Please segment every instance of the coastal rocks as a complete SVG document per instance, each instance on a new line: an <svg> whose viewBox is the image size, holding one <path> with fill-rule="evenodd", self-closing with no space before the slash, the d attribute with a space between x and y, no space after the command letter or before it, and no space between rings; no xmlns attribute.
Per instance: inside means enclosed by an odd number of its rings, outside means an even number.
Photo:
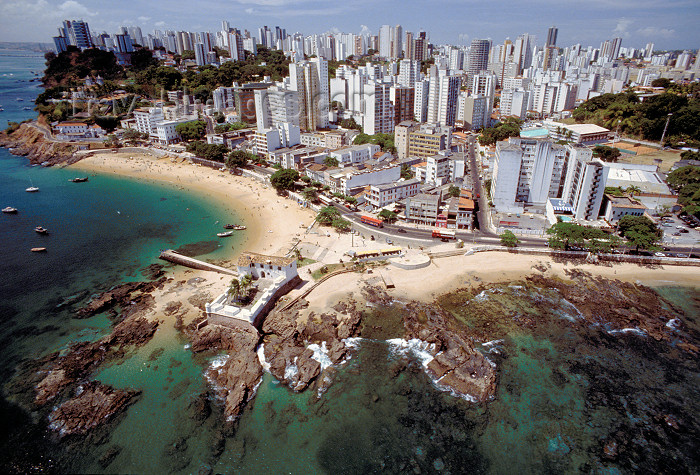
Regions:
<svg viewBox="0 0 700 475"><path fill-rule="evenodd" d="M86 433L91 429L107 421L126 408L140 392L135 390L118 390L96 381L92 381L84 384L77 395L54 409L49 417L51 429L58 431L61 437L72 435L81 435Z"/></svg>
<svg viewBox="0 0 700 475"><path fill-rule="evenodd" d="M361 316L352 300L337 303L334 308L339 314L309 312L305 319L299 318L299 310L303 305L296 306L285 312L277 311L269 314L263 325L265 359L270 366L270 373L276 378L296 391L302 391L318 379L322 372L321 356L308 347L316 344L319 350L323 348L323 357L327 357L327 364L339 364L347 355L348 349L341 340L348 338L358 336L360 331ZM327 386L328 381L322 383Z"/></svg>
<svg viewBox="0 0 700 475"><path fill-rule="evenodd" d="M224 413L227 419L231 420L238 416L245 405L253 396L262 376L262 367L255 351L259 338L255 331L236 328L231 328L215 325L208 325L190 334L192 352L200 352L218 349L226 351L229 355L223 365L212 365L207 371L207 377L213 382L215 391L219 397L224 400Z"/></svg>
<svg viewBox="0 0 700 475"><path fill-rule="evenodd" d="M146 294L163 285L168 279L164 276L155 281L135 282L128 282L117 286L94 297L88 304L81 308L76 313L77 318L87 318L99 313L110 309L116 306L123 308L136 303L135 294Z"/></svg>
<svg viewBox="0 0 700 475"><path fill-rule="evenodd" d="M53 165L64 163L73 163L78 160L73 155L77 149L76 145L63 142L57 142L47 139L44 132L36 122L20 124L19 129L10 134L5 131L0 132L0 146L13 149L11 151L14 155L26 156L32 164Z"/></svg>
<svg viewBox="0 0 700 475"><path fill-rule="evenodd" d="M133 345L142 345L152 337L158 326L158 322L148 320L141 317L131 317L119 323L110 334L95 342L83 342L75 344L63 355L56 353L48 357L41 371L47 375L36 385L35 405L42 406L57 396L66 388L78 380L86 377L108 358L112 358L122 355L125 351L125 347Z"/></svg>
<svg viewBox="0 0 700 475"><path fill-rule="evenodd" d="M528 282L542 288L556 289L564 299L576 308L580 317L589 323L602 325L610 332L622 333L632 331L647 335L655 340L681 340L679 347L687 351L693 352L692 346L684 345L687 340L684 336L685 332L681 317L682 313L660 297L653 289L640 285L592 276L586 273L574 270L569 273L570 282L534 275L527 278ZM672 318L679 318L676 327L667 325ZM591 299L589 295L595 295L596 299Z"/></svg>

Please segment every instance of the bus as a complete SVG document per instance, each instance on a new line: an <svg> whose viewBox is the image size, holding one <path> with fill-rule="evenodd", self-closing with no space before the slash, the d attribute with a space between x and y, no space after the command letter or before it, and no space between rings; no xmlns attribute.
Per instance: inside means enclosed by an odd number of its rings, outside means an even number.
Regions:
<svg viewBox="0 0 700 475"><path fill-rule="evenodd" d="M432 232L432 237L436 238L440 238L444 240L449 239L455 239L456 237L456 233L454 230L450 230L442 228L435 228Z"/></svg>
<svg viewBox="0 0 700 475"><path fill-rule="evenodd" d="M383 222L381 219L363 215L361 217L361 223L366 224L380 228L384 227L383 226Z"/></svg>
<svg viewBox="0 0 700 475"><path fill-rule="evenodd" d="M325 205L328 206L332 206L332 200L329 198L323 195L318 195L318 199Z"/></svg>

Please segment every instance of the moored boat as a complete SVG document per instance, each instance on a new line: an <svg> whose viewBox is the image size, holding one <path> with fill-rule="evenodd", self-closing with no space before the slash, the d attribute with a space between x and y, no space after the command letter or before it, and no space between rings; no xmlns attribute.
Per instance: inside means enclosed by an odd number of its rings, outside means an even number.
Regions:
<svg viewBox="0 0 700 475"><path fill-rule="evenodd" d="M225 229L234 229L235 225L233 224L226 224L222 227Z"/></svg>
<svg viewBox="0 0 700 475"><path fill-rule="evenodd" d="M38 226L34 229L36 233L43 234L48 234L48 230L47 229L42 227L43 226Z"/></svg>
<svg viewBox="0 0 700 475"><path fill-rule="evenodd" d="M32 186L25 189L26 192L38 192L39 190L39 188L34 186Z"/></svg>
<svg viewBox="0 0 700 475"><path fill-rule="evenodd" d="M232 228L235 230L245 230L246 228L246 226L242 225L236 225Z"/></svg>
<svg viewBox="0 0 700 475"><path fill-rule="evenodd" d="M36 248L31 248L31 252L46 252L47 249L44 247L34 247Z"/></svg>
<svg viewBox="0 0 700 475"><path fill-rule="evenodd" d="M8 206L8 207L3 208L2 211L4 213L12 214L16 214L18 211L16 208Z"/></svg>
<svg viewBox="0 0 700 475"><path fill-rule="evenodd" d="M221 238L225 237L229 237L229 236L233 235L233 233L232 231L228 231L228 232L217 233L217 236Z"/></svg>
<svg viewBox="0 0 700 475"><path fill-rule="evenodd" d="M87 182L88 181L88 177L87 176L85 177L78 177L68 180L75 183Z"/></svg>

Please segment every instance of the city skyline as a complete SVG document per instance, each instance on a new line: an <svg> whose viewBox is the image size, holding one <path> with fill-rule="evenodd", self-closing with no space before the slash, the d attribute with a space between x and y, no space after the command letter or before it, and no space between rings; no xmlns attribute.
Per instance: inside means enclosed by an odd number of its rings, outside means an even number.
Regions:
<svg viewBox="0 0 700 475"><path fill-rule="evenodd" d="M433 44L468 45L474 38L490 38L499 43L508 37L512 39L525 32L537 36L539 45L544 43L549 27L555 25L558 29L557 47L578 44L596 46L606 39L621 37L624 46L642 48L647 42L653 42L659 50L696 49L700 43L700 34L694 24L700 15L700 4L691 1L677 0L662 4L645 0L608 2L600 0L589 1L587 11L571 10L579 7L576 1L537 0L524 5L518 2L469 2L446 0L440 2L443 8L430 8L429 16L419 10L425 5L417 0L402 1L399 9L394 1L376 2L362 0L340 5L331 5L315 0L234 0L226 3L209 1L198 2L196 11L191 9L192 4L176 0L162 5L155 3L144 7L133 2L123 2L117 5L101 0L89 4L76 1L31 0L27 2L1 0L0 7L2 12L0 41L27 41L49 43L56 34L56 26L64 18L81 18L90 23L92 32L113 32L122 26L139 26L146 32L153 30L218 31L222 20L230 21L231 26L256 32L263 25L281 25L291 34L298 31L306 35L329 32L368 33L377 35L382 24L401 25L405 31L427 31ZM533 15L533 9L542 9L544 14Z"/></svg>

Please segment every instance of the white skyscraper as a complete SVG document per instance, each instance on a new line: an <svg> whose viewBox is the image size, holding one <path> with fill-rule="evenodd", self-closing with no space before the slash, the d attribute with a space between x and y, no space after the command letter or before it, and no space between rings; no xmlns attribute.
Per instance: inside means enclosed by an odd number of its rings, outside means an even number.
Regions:
<svg viewBox="0 0 700 475"><path fill-rule="evenodd" d="M415 83L420 79L420 62L418 61L407 59L402 59L399 64L399 70L398 83L403 86L414 87Z"/></svg>
<svg viewBox="0 0 700 475"><path fill-rule="evenodd" d="M195 60L197 65L200 66L207 64L206 59L206 54L205 47L203 43L196 43L194 46Z"/></svg>
<svg viewBox="0 0 700 475"><path fill-rule="evenodd" d="M392 27L388 25L383 25L379 31L379 56L385 58L390 58L391 56L392 31Z"/></svg>
<svg viewBox="0 0 700 475"><path fill-rule="evenodd" d="M438 76L431 76L428 101L428 109L427 122L435 124L451 126L455 124L457 108L457 101L461 82L459 76L450 75L444 70L440 70Z"/></svg>
<svg viewBox="0 0 700 475"><path fill-rule="evenodd" d="M290 88L298 92L300 104L300 119L299 124L302 130L313 131L319 128L328 128L329 122L329 108L330 102L328 71L328 64L325 59L316 57L309 60L289 64L289 80Z"/></svg>
<svg viewBox="0 0 700 475"><path fill-rule="evenodd" d="M424 80L420 81L417 81L414 86L415 90L414 103L414 117L417 122L424 123L428 121L428 106L429 84L429 80Z"/></svg>

